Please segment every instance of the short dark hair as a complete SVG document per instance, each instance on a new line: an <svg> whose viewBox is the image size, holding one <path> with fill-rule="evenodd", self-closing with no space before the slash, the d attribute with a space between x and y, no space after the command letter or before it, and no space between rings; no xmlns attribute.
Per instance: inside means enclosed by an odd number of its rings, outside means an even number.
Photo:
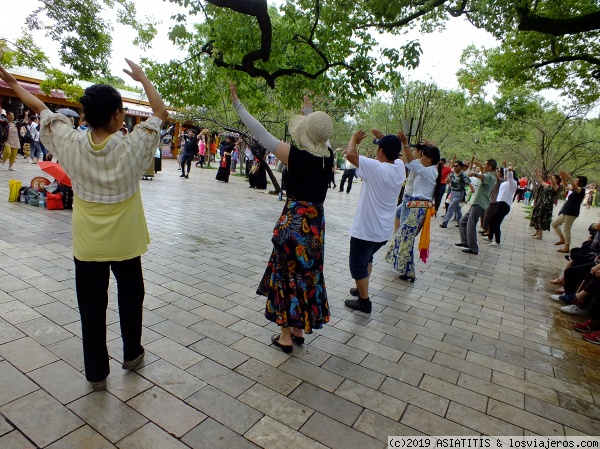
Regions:
<svg viewBox="0 0 600 449"><path fill-rule="evenodd" d="M382 137L377 143L379 148L381 148L385 156L389 160L393 160L397 159L401 151L402 147L402 143L398 137L394 135L390 134Z"/></svg>
<svg viewBox="0 0 600 449"><path fill-rule="evenodd" d="M489 159L486 161L486 165L488 165L494 170L496 170L497 166L497 162L493 159Z"/></svg>
<svg viewBox="0 0 600 449"><path fill-rule="evenodd" d="M120 94L116 89L111 86L100 84L94 84L86 89L83 96L79 100L83 107L85 116L87 121L92 128L102 128L108 125L115 111L119 111L123 110L123 102Z"/></svg>
<svg viewBox="0 0 600 449"><path fill-rule="evenodd" d="M579 181L578 186L581 188L586 186L588 181L586 176L579 176L575 177L580 180Z"/></svg>
<svg viewBox="0 0 600 449"><path fill-rule="evenodd" d="M445 158L441 158L440 161L446 163L446 159Z"/></svg>

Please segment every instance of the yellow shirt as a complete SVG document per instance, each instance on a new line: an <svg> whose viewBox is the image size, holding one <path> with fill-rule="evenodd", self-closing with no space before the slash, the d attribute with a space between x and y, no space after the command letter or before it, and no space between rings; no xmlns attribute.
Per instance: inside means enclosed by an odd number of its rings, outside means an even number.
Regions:
<svg viewBox="0 0 600 449"><path fill-rule="evenodd" d="M100 262L128 260L139 256L146 252L150 241L139 187L129 199L115 203L102 203L85 201L74 194L74 201L72 221L73 255L79 260ZM94 151L102 151L109 138L100 144L94 144L91 140L91 132L87 136Z"/></svg>

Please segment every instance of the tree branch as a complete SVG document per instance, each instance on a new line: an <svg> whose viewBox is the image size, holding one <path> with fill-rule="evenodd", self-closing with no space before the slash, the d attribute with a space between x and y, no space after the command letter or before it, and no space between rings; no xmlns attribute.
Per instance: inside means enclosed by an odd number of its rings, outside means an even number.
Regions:
<svg viewBox="0 0 600 449"><path fill-rule="evenodd" d="M380 23L370 22L356 28L361 29L376 27L377 28L385 28L389 29L403 26L420 17L426 14L431 11L431 10L448 2L448 0L435 0L428 9L423 8L406 17L394 22L378 22Z"/></svg>
<svg viewBox="0 0 600 449"><path fill-rule="evenodd" d="M600 59L592 56L588 54L582 54L578 55L566 56L559 57L554 59L532 64L526 68L539 68L548 65L561 63L565 62L582 61L592 64L600 66Z"/></svg>
<svg viewBox="0 0 600 449"><path fill-rule="evenodd" d="M557 19L540 16L530 13L529 9L516 7L516 10L519 17L518 31L533 31L556 36L561 36L567 34L578 34L600 29L600 11L598 11L564 19Z"/></svg>

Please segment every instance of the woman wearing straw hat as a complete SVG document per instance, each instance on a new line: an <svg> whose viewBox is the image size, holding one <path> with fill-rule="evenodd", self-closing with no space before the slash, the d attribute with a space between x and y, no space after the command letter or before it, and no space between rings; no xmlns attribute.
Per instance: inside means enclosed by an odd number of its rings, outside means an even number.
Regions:
<svg viewBox="0 0 600 449"><path fill-rule="evenodd" d="M288 167L287 182L287 200L279 220L275 226L272 239L274 247L266 270L256 294L267 296L265 317L281 326L281 333L272 337L272 343L286 353L292 353L293 343L300 344L304 342L303 332L310 333L329 321L329 310L323 273L323 246L325 231L325 220L323 206L333 165L333 154L327 143L332 134L333 126L330 116L323 112L313 112L308 97L304 97L303 115L293 116L289 126L290 133L296 145L291 145L274 137L255 119L245 109L238 98L236 84L230 83L230 89L234 108L254 137Z"/></svg>

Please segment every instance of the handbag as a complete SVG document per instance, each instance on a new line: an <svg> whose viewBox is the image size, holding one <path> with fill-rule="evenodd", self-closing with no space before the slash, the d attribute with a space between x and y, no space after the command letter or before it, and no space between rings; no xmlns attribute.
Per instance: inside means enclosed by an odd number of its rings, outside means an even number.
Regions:
<svg viewBox="0 0 600 449"><path fill-rule="evenodd" d="M20 192L22 185L21 181L15 180L9 180L9 202L18 202L20 199Z"/></svg>
<svg viewBox="0 0 600 449"><path fill-rule="evenodd" d="M46 203L46 208L50 210L60 210L64 209L64 206L62 196L60 193L52 193L48 192L47 194Z"/></svg>

